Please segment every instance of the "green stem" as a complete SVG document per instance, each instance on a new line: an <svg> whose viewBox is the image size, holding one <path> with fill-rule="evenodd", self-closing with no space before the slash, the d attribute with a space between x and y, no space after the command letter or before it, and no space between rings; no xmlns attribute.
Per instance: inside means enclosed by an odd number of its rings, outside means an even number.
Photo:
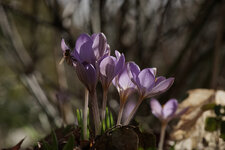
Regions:
<svg viewBox="0 0 225 150"><path fill-rule="evenodd" d="M103 97L102 108L101 117L103 121L105 118L106 107L107 101L107 95L108 91L109 90L105 89L103 91Z"/></svg>
<svg viewBox="0 0 225 150"><path fill-rule="evenodd" d="M165 133L167 125L167 121L166 123L162 123L160 136L160 140L158 148L158 150L163 150L164 139L165 137Z"/></svg>
<svg viewBox="0 0 225 150"><path fill-rule="evenodd" d="M87 138L87 122L88 108L88 103L89 93L88 89L85 88L85 100L84 107L83 122L83 134L84 140L87 140L88 136Z"/></svg>
<svg viewBox="0 0 225 150"><path fill-rule="evenodd" d="M128 125L136 112L142 102L143 98L143 96L140 96L138 100L136 105L130 114L125 122L125 125Z"/></svg>
<svg viewBox="0 0 225 150"><path fill-rule="evenodd" d="M100 116L99 111L97 98L96 91L95 89L91 94L90 92L90 95L92 99L91 103L92 105L92 109L94 122L95 128L95 135L100 135L101 130L100 126L101 124L100 120Z"/></svg>

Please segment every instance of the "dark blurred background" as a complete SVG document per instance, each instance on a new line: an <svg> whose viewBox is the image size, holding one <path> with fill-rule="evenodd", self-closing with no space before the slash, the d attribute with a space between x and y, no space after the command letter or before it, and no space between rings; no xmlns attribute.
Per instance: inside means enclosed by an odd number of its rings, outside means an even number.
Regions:
<svg viewBox="0 0 225 150"><path fill-rule="evenodd" d="M0 148L13 145L26 136L25 142L23 146L29 145L48 134L52 128L60 127L61 125L70 124L75 122L75 108L83 108L84 89L76 76L74 69L66 64L58 65L62 55L60 45L61 39L65 38L66 42L73 48L77 37L84 32L90 34L100 32L104 32L111 47L111 54L114 55L114 49L124 53L126 57L126 61L135 61L142 69L148 67L157 67L158 71L157 75L162 75L168 77L175 77L175 83L167 92L158 97L162 103L172 97L174 97L181 101L185 98L188 90L198 88L221 89L225 89L225 0L0 0ZM155 126L151 124L149 100L145 100L141 107L136 118L144 129L149 130ZM117 91L112 86L109 96L109 106L116 117L119 104ZM101 100L100 92L99 96Z"/></svg>

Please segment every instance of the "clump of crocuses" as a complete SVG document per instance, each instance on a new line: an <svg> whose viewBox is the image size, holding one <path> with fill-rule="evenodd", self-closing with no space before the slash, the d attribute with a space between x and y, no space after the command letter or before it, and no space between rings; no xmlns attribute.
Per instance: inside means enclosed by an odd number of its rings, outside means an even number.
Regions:
<svg viewBox="0 0 225 150"><path fill-rule="evenodd" d="M104 34L102 33L90 35L86 34L81 34L78 38L76 42L75 47L72 51L62 38L61 47L65 58L67 62L73 66L80 81L82 82L86 89L86 98L89 92L91 98L90 100L92 108L92 111L95 128L95 133L96 135L100 134L101 127L101 123L105 118L105 111L107 102L107 98L108 90L112 82L116 88L120 96L120 106L119 113L117 121L117 125L121 124L121 120L125 103L126 103L130 95L134 93L134 92L138 92L139 98L136 105L126 120L124 125L128 125L140 105L144 99L152 97L160 94L168 90L171 86L173 84L174 78L166 78L162 76L156 77L156 68L146 68L141 70L138 65L133 62L125 62L125 58L124 54L120 53L119 51L115 51L115 56L110 56L110 47ZM96 86L99 81L102 85L103 91L103 95L101 114L101 118L98 103L96 90ZM86 121L83 125L85 126L87 121L86 115L84 113L84 121ZM84 110L87 110L88 104L87 106L88 98L85 104ZM160 108L158 104L156 108Z"/></svg>

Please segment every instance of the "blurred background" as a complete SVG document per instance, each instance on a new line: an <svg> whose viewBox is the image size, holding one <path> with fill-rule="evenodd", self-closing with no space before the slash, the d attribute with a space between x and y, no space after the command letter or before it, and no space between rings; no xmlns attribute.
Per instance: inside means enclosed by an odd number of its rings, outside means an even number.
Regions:
<svg viewBox="0 0 225 150"><path fill-rule="evenodd" d="M14 145L26 136L23 146L31 145L47 134L54 128L68 124L75 123L75 108L83 108L84 88L79 81L73 68L66 64L58 65L62 56L60 45L61 40L63 37L72 49L76 40L80 33L86 33L91 34L99 32L104 32L111 47L111 54L114 55L114 50L118 50L125 54L126 61L135 61L142 69L148 67L157 67L158 71L157 74L169 77L175 77L175 83L168 91L158 97L163 103L172 97L176 98L181 102L187 95L187 90L198 88L219 89L225 89L225 0L0 0L0 148ZM153 119L150 115L149 100L145 100L138 112L136 116L137 120L145 130L154 129L158 124L151 121ZM115 120L117 115L119 104L118 95L116 89L112 86L108 98L109 108L113 112ZM99 85L99 99L101 99L101 88Z"/></svg>

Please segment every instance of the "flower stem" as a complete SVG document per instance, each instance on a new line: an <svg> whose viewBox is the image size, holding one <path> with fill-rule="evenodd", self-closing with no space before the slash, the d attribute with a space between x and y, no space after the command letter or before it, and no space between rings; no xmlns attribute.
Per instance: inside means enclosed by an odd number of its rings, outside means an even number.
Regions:
<svg viewBox="0 0 225 150"><path fill-rule="evenodd" d="M84 107L83 122L83 134L84 140L87 140L87 119L88 107L88 103L89 93L88 89L85 88L85 100Z"/></svg>
<svg viewBox="0 0 225 150"><path fill-rule="evenodd" d="M121 121L124 108L125 102L121 101L119 111L117 122L117 125L120 125Z"/></svg>
<svg viewBox="0 0 225 150"><path fill-rule="evenodd" d="M94 91L90 93L90 95L92 99L91 103L92 105L92 109L94 122L95 128L95 135L100 135L101 129L100 115L99 112L98 103L97 99L96 90L94 90Z"/></svg>
<svg viewBox="0 0 225 150"><path fill-rule="evenodd" d="M130 114L125 122L125 125L128 125L136 112L138 108L142 102L143 98L141 95L138 100L136 105Z"/></svg>
<svg viewBox="0 0 225 150"><path fill-rule="evenodd" d="M165 137L165 133L167 125L167 123L162 123L160 137L160 142L159 143L158 150L163 150L164 139Z"/></svg>
<svg viewBox="0 0 225 150"><path fill-rule="evenodd" d="M107 95L108 91L109 90L105 89L103 91L103 99L102 106L101 117L103 121L105 118L106 107L107 101Z"/></svg>

